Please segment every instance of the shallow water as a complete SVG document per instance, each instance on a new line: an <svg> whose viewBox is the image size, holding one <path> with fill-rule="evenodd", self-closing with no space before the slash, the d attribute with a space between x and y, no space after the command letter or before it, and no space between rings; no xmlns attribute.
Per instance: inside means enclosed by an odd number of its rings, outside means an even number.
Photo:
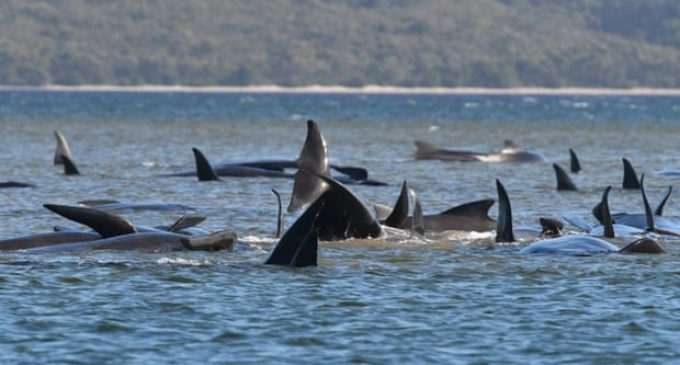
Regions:
<svg viewBox="0 0 680 365"><path fill-rule="evenodd" d="M192 146L200 147L213 162L274 158L295 158L305 137L305 119L317 119L328 141L331 161L368 167L373 178L391 183L388 187L351 187L365 201L393 204L404 178L418 191L426 213L439 211L463 202L495 196L494 178L502 179L511 197L516 225L535 225L538 217L571 214L591 219L588 214L606 185L614 186L610 199L613 211L642 212L640 193L618 190L622 179L621 157L628 157L646 177L649 197L654 205L674 180L655 174L664 169L680 169L676 154L680 123L680 97L342 95L0 92L0 180L28 181L38 188L0 190L0 216L3 220L2 239L51 230L55 224L77 227L42 208L43 202L70 204L86 199L114 199L124 202L161 202L187 204L210 217L202 226L212 230L230 228L238 232L242 242L235 252L152 254L99 252L70 255L0 254L0 362L5 363L141 363L376 363L672 363L680 356L680 253L678 240L663 239L669 254L660 256L526 257L517 253L526 243L493 246L491 234L453 234L438 240L401 240L322 243L319 267L295 270L261 265L272 249L276 202L269 189L276 188L289 200L292 182L284 179L249 178L199 184L193 178L161 178L157 175L193 168ZM557 194L550 163L522 165L413 161L414 139L479 150L499 150L507 138L567 167L569 146L579 153L584 171L573 179L582 191ZM83 176L66 178L52 164L54 128L65 132ZM124 215L138 225L170 224L181 212L131 212ZM671 200L664 214L680 215L679 207Z"/></svg>

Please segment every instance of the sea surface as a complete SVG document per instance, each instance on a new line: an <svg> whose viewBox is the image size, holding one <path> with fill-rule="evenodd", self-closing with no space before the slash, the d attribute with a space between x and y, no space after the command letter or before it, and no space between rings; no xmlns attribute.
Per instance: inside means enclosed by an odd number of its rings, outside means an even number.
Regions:
<svg viewBox="0 0 680 365"><path fill-rule="evenodd" d="M276 201L270 189L279 189L286 205L293 187L291 179L227 178L220 182L200 183L193 178L166 178L159 175L193 169L192 147L200 147L212 162L296 158L305 139L307 118L318 121L327 141L332 162L367 167L372 178L390 183L385 187L351 186L366 203L393 204L405 179L418 193L426 213L435 213L469 200L496 198L495 179L500 179L509 191L516 226L536 226L539 217L579 216L594 224L590 212L606 186L614 186L609 200L613 211L642 212L640 192L621 190L622 156L630 159L640 174L644 172L652 206L660 200L667 187L680 181L659 175L659 171L680 169L680 98L656 96L424 95L54 92L0 91L0 179L35 183L37 188L0 190L1 239L50 231L56 225L79 227L43 209L43 203L73 204L84 199L112 199L129 203L175 203L189 205L209 218L202 226L208 230L233 229L240 237L234 252L184 252L157 254L106 252L52 254L0 253L0 363L7 364L206 364L320 363L395 364L660 364L680 363L680 240L661 237L668 255L615 255L584 257L519 255L528 242L494 245L492 233L451 232L439 237L321 243L319 267L299 269L263 266L274 244ZM506 138L544 155L548 164L490 164L413 160L416 139L451 147L498 152ZM568 147L577 150L584 170L573 178L581 191L557 193L551 162L568 166ZM52 163L57 128L67 136L82 176L66 177ZM184 212L123 212L124 217L139 225L169 224ZM664 214L680 216L680 204L672 198ZM297 217L286 215L287 227Z"/></svg>

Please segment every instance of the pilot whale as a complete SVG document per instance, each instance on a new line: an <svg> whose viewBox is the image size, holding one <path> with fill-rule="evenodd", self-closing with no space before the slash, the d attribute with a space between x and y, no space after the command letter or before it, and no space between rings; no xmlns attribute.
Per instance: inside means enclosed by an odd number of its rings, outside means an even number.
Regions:
<svg viewBox="0 0 680 365"><path fill-rule="evenodd" d="M634 241L620 249L608 241L590 236L578 235L568 235L560 237L536 241L520 250L520 254L553 254L583 256L614 253L661 253L666 252L659 243L650 238L644 237ZM512 221L512 211L508 194L501 182L496 180L499 204L499 212L496 238L496 242L515 242ZM611 187L607 187L603 193L600 206L605 228L605 238L614 238L611 216L609 212L608 197Z"/></svg>
<svg viewBox="0 0 680 365"><path fill-rule="evenodd" d="M427 142L419 141L415 141L416 148L415 159L420 160L464 161L499 162L513 162L517 163L540 162L545 162L545 158L540 154L521 149L513 141L507 140L504 143L504 148L498 153L488 153L465 150L455 150L443 148Z"/></svg>

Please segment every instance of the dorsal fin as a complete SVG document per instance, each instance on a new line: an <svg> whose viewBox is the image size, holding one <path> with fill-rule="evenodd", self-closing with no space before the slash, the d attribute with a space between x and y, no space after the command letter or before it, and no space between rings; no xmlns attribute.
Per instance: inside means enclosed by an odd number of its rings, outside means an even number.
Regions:
<svg viewBox="0 0 680 365"><path fill-rule="evenodd" d="M56 146L54 158L54 165L64 164L63 157L65 156L72 159L70 149L67 141L63 134L59 131L55 129L54 133L56 140Z"/></svg>
<svg viewBox="0 0 680 365"><path fill-rule="evenodd" d="M504 141L504 149L518 149L519 147L514 141L507 139L505 140Z"/></svg>
<svg viewBox="0 0 680 365"><path fill-rule="evenodd" d="M62 162L64 166L64 174L69 176L76 175L80 175L79 171L74 162L72 161L70 157L66 156L62 156Z"/></svg>
<svg viewBox="0 0 680 365"><path fill-rule="evenodd" d="M663 214L663 210L666 204L672 193L673 186L669 186L667 193L657 207L655 211L655 215L660 216L664 215Z"/></svg>
<svg viewBox="0 0 680 365"><path fill-rule="evenodd" d="M276 189L272 189L273 194L276 196L278 208L277 213L277 226L275 236L275 238L280 238L283 231L283 218L282 203L281 198L279 193Z"/></svg>
<svg viewBox="0 0 680 365"><path fill-rule="evenodd" d="M614 238L615 236L611 215L608 202L608 196L612 186L608 186L603 193L600 203L595 207L599 207L600 215L604 230L604 237L609 238Z"/></svg>
<svg viewBox="0 0 680 365"><path fill-rule="evenodd" d="M564 169L560 166L554 162L553 167L555 172L557 184L557 191L578 191L575 185Z"/></svg>
<svg viewBox="0 0 680 365"><path fill-rule="evenodd" d="M194 227L203 222L208 218L200 215L184 215L172 224L168 229L169 232L179 232L185 229Z"/></svg>
<svg viewBox="0 0 680 365"><path fill-rule="evenodd" d="M497 225L496 242L514 242L515 240L512 222L512 212L509 198L503 185L497 178L496 183L499 204L498 213Z"/></svg>
<svg viewBox="0 0 680 365"><path fill-rule="evenodd" d="M481 200L465 203L449 209L445 211L440 213L440 215L460 216L475 217L489 219L488 212L491 207L495 202L493 199L484 199Z"/></svg>
<svg viewBox="0 0 680 365"><path fill-rule="evenodd" d="M640 184L636 173L630 161L623 157L624 173L623 181L622 185L623 189L640 189Z"/></svg>
<svg viewBox="0 0 680 365"><path fill-rule="evenodd" d="M408 217L410 208L409 207L409 191L408 184L406 180L404 180L402 186L400 194L390 214L387 218L384 223L387 226L397 228L401 228Z"/></svg>
<svg viewBox="0 0 680 365"><path fill-rule="evenodd" d="M98 233L104 238L112 237L136 232L136 230L129 221L119 216L106 212L92 208L84 207L77 207L60 205L44 204L45 208L70 220L80 223L89 227Z"/></svg>
<svg viewBox="0 0 680 365"><path fill-rule="evenodd" d="M287 209L288 212L294 212L317 199L324 190L326 185L316 175L329 176L329 163L327 153L327 145L323 136L317 123L311 120L307 120L307 136L297 162L298 170L294 176L294 184L290 202Z"/></svg>
<svg viewBox="0 0 680 365"><path fill-rule="evenodd" d="M293 267L300 267L317 266L318 260L318 250L319 230L315 226L307 235L299 246L289 265Z"/></svg>
<svg viewBox="0 0 680 365"><path fill-rule="evenodd" d="M579 173L581 170L581 166L578 158L575 152L572 148L569 149L570 155L570 169L572 173Z"/></svg>
<svg viewBox="0 0 680 365"><path fill-rule="evenodd" d="M192 148L193 153L194 153L196 169L197 176L199 181L214 181L221 180L215 172L212 166L203 153L197 148Z"/></svg>
<svg viewBox="0 0 680 365"><path fill-rule="evenodd" d="M644 208L646 219L646 230L650 232L655 232L654 215L648 201L644 187L644 179L645 175L642 173L640 180L640 189L643 200Z"/></svg>
<svg viewBox="0 0 680 365"><path fill-rule="evenodd" d="M420 235L423 236L425 235L425 228L424 217L421 204L417 194L414 190L410 189L409 188L409 192L413 198L414 204L413 213L413 217L411 221L411 228L410 226L411 231Z"/></svg>

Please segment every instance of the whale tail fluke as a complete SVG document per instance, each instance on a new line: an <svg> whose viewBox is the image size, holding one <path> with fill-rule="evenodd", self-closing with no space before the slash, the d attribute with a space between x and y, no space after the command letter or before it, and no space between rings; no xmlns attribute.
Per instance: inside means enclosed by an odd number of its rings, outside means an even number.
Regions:
<svg viewBox="0 0 680 365"><path fill-rule="evenodd" d="M297 161L298 169L294 176L293 192L287 210L290 213L294 212L309 204L319 197L325 189L326 185L317 175L330 176L327 146L326 142L317 123L311 120L307 121L307 136Z"/></svg>
<svg viewBox="0 0 680 365"><path fill-rule="evenodd" d="M572 173L579 173L581 170L581 165L579 160L575 152L572 148L569 149L570 157L570 169Z"/></svg>
<svg viewBox="0 0 680 365"><path fill-rule="evenodd" d="M56 140L56 147L54 157L54 165L59 165L64 163L63 158L65 156L72 159L70 148L66 139L64 135L59 131L55 129L54 133Z"/></svg>
<svg viewBox="0 0 680 365"><path fill-rule="evenodd" d="M577 191L578 189L564 169L558 164L554 163L553 166L555 172L557 184L557 191Z"/></svg>
<svg viewBox="0 0 680 365"><path fill-rule="evenodd" d="M409 207L409 189L407 181L404 181L401 189L399 197L396 202L389 216L385 219L384 224L387 226L395 228L401 228L404 224L408 218L410 208Z"/></svg>
<svg viewBox="0 0 680 365"><path fill-rule="evenodd" d="M637 176L635 170L629 160L623 157L622 162L623 160L624 172L623 181L622 185L623 189L640 189L640 183Z"/></svg>
<svg viewBox="0 0 680 365"><path fill-rule="evenodd" d="M71 176L80 175L80 173L76 165L69 156L64 155L63 157L62 155L62 161L64 168L64 175Z"/></svg>
<svg viewBox="0 0 680 365"><path fill-rule="evenodd" d="M497 178L496 183L499 205L498 212L497 225L496 242L514 242L515 240L512 222L512 212L509 198L503 185Z"/></svg>
<svg viewBox="0 0 680 365"><path fill-rule="evenodd" d="M210 163L203 153L197 148L191 148L194 154L196 169L197 177L199 181L217 181L221 179L218 176Z"/></svg>
<svg viewBox="0 0 680 365"><path fill-rule="evenodd" d="M48 204L43 204L45 208L63 217L89 227L98 233L104 238L112 237L136 232L136 230L130 222L119 216L93 208Z"/></svg>
<svg viewBox="0 0 680 365"><path fill-rule="evenodd" d="M663 216L663 211L666 204L672 193L673 188L674 187L670 186L669 187L666 194L655 210L655 215L659 216Z"/></svg>

